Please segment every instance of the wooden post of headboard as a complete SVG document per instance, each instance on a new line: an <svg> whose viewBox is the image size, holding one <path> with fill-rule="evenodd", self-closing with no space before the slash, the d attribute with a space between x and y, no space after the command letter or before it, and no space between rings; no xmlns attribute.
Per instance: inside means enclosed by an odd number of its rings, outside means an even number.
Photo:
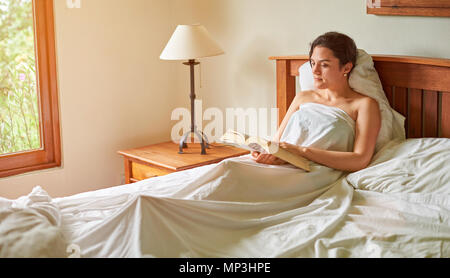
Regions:
<svg viewBox="0 0 450 278"><path fill-rule="evenodd" d="M298 76L298 70L300 66L309 60L309 55L298 55L296 56L268 57L271 60L276 60L277 82L277 97L278 117L278 125L280 125L288 109L296 94L296 76Z"/></svg>
<svg viewBox="0 0 450 278"><path fill-rule="evenodd" d="M277 96L278 118L278 126L280 125L288 109L290 104L293 100L295 96L296 92L296 81L295 76L290 75L290 67L291 63L290 60L277 60L276 63L277 85Z"/></svg>

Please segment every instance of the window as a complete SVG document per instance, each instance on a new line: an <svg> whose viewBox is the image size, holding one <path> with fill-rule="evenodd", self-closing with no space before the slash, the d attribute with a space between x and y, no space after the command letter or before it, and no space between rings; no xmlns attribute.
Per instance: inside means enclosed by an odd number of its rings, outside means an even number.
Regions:
<svg viewBox="0 0 450 278"><path fill-rule="evenodd" d="M413 1L409 0L367 0L367 14L388 15L398 15L421 16L450 17L450 0L417 0Z"/></svg>
<svg viewBox="0 0 450 278"><path fill-rule="evenodd" d="M0 177L8 176L31 171L53 167L61 166L61 156L59 118L56 76L56 64L53 13L53 0L0 0L0 154Z"/></svg>

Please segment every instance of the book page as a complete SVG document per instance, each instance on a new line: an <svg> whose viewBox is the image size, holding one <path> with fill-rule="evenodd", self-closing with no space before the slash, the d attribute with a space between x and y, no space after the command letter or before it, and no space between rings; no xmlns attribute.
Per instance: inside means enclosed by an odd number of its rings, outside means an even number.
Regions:
<svg viewBox="0 0 450 278"><path fill-rule="evenodd" d="M307 159L303 157L290 152L287 150L279 147L279 143L265 140L260 138L251 137L247 140L247 144L252 146L253 149L257 147L265 151L261 153L268 153L273 155L297 167L305 170L310 171L309 163Z"/></svg>
<svg viewBox="0 0 450 278"><path fill-rule="evenodd" d="M261 153L270 153L269 142L266 140L256 137L249 137L246 141L246 145L250 146L253 149Z"/></svg>
<svg viewBox="0 0 450 278"><path fill-rule="evenodd" d="M305 170L310 171L309 161L303 157L290 152L287 150L279 147L279 143L253 136L251 137L232 130L228 130L221 138L220 141L226 144L232 145L237 147L251 151L257 151L261 153L268 153L273 155L297 167Z"/></svg>
<svg viewBox="0 0 450 278"><path fill-rule="evenodd" d="M232 130L228 130L219 140L225 143L229 143L241 145L245 145L246 137L245 135L238 132Z"/></svg>
<svg viewBox="0 0 450 278"><path fill-rule="evenodd" d="M267 153L267 152L260 144L256 143L248 143L248 146L254 151L256 151L260 153Z"/></svg>

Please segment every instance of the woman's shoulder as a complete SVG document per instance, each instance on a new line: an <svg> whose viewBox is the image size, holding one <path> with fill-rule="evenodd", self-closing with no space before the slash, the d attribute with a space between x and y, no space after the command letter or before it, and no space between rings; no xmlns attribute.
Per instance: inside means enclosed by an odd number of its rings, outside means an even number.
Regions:
<svg viewBox="0 0 450 278"><path fill-rule="evenodd" d="M359 115L371 115L372 118L375 114L379 115L380 114L380 110L378 102L374 99L370 97L363 95L356 100L355 101L355 105L354 105L356 112L357 116L358 114L357 118L359 118Z"/></svg>
<svg viewBox="0 0 450 278"><path fill-rule="evenodd" d="M378 105L378 103L375 99L368 96L355 91L352 92L354 92L354 96L352 102L358 107L364 107L369 106Z"/></svg>
<svg viewBox="0 0 450 278"><path fill-rule="evenodd" d="M372 98L368 96L362 95L356 99L355 98L355 102L358 104L356 105L362 108L370 106L378 106L378 102L373 98Z"/></svg>
<svg viewBox="0 0 450 278"><path fill-rule="evenodd" d="M355 92L354 98L350 101L350 104L351 108L355 113L357 115L372 113L378 110L379 112L379 109L378 102L374 99L368 96Z"/></svg>
<svg viewBox="0 0 450 278"><path fill-rule="evenodd" d="M313 90L310 90L306 91L302 91L296 94L296 98L299 103L312 102L316 100L319 96L317 92Z"/></svg>

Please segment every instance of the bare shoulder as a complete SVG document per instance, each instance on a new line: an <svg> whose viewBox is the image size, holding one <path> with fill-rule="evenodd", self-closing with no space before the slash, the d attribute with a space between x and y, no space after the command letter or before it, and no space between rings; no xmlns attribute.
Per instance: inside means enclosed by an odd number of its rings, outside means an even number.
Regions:
<svg viewBox="0 0 450 278"><path fill-rule="evenodd" d="M357 107L358 115L364 115L379 116L380 112L379 106L378 102L374 99L370 97L364 96L362 96L355 101L356 107Z"/></svg>
<svg viewBox="0 0 450 278"><path fill-rule="evenodd" d="M312 90L307 90L309 91L302 91L298 93L297 92L296 99L299 104L310 102L311 102L315 101L319 96L319 95L316 91Z"/></svg>
<svg viewBox="0 0 450 278"><path fill-rule="evenodd" d="M359 106L364 109L378 109L378 102L374 99L370 97L366 96L363 96L357 100Z"/></svg>

